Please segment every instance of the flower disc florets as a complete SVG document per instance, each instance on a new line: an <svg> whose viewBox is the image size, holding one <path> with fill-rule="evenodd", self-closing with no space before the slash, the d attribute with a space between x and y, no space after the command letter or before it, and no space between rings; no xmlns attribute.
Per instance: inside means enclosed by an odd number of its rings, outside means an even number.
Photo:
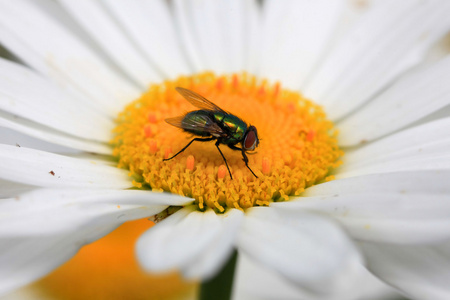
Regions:
<svg viewBox="0 0 450 300"><path fill-rule="evenodd" d="M304 98L298 93L281 89L279 84L271 85L252 76L245 74L218 77L209 72L189 77L181 77L173 81L167 81L160 85L153 85L138 99L129 105L118 117L113 143L115 147L114 154L119 160L118 167L129 169L135 186L141 188L174 193L194 198L200 210L210 207L218 212L223 212L227 207L243 209L250 207L267 205L272 201L285 201L290 196L298 196L307 187L328 179L329 171L340 164L339 157L343 154L337 143L337 134L321 107ZM172 160L163 161L183 148L193 137L185 132L166 123L164 119L178 116L197 109L176 92L175 87L183 87L198 93L228 112L255 126L261 142L254 152L248 152L249 165L259 178L254 177L246 167L240 152L221 145L221 150L226 158L233 176L233 181L229 175L222 158L213 142L195 142L182 153Z"/></svg>

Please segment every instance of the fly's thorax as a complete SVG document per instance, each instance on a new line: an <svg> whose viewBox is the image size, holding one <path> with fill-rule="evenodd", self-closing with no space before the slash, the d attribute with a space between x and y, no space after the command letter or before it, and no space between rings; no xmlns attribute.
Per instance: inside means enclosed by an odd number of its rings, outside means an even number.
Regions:
<svg viewBox="0 0 450 300"><path fill-rule="evenodd" d="M227 139L226 143L233 144L239 143L244 137L245 133L247 129L247 124L239 118L236 116L229 114L225 115L222 121L222 124L226 131L228 131L229 135L229 139Z"/></svg>
<svg viewBox="0 0 450 300"><path fill-rule="evenodd" d="M213 111L215 112L212 112L214 119L217 123L222 124L223 120L226 115L222 112L218 111Z"/></svg>

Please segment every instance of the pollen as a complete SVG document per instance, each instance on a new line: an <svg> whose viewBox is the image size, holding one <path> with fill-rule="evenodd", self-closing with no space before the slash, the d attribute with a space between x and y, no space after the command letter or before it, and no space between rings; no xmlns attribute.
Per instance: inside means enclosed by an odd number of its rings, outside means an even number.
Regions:
<svg viewBox="0 0 450 300"><path fill-rule="evenodd" d="M130 104L119 114L112 142L114 149L113 155L118 158L118 167L127 169L136 188L170 192L192 198L201 211L209 207L220 213L229 208L245 209L254 206L266 206L275 201L286 201L293 196L299 196L307 187L333 179L330 172L341 163L340 158L344 153L338 148L337 133L332 122L328 120L322 108L299 93L283 89L280 83L270 84L246 73L221 76L208 72L188 77L183 77L157 85L152 85L141 97ZM233 179L230 176L223 159L215 145L215 140L207 142L193 142L187 149L171 160L164 160L174 155L189 143L195 136L167 123L165 119L181 116L198 109L185 100L174 88L183 87L201 95L229 113L256 127L260 141L259 146L253 151L247 151L249 167L255 172L256 178L246 166L240 151L234 150L223 144L218 144L228 163ZM242 144L235 144L240 148Z"/></svg>

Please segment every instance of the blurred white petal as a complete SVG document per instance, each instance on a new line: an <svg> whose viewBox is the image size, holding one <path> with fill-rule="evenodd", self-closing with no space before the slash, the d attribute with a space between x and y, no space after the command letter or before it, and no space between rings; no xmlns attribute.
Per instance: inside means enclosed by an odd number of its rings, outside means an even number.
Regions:
<svg viewBox="0 0 450 300"><path fill-rule="evenodd" d="M272 206L294 213L302 213L306 210L324 213L331 216L344 226L352 237L358 240L386 243L407 244L421 244L441 242L450 238L450 204L449 200L450 188L448 182L450 171L420 171L416 172L407 172L371 175L336 180L308 188L299 200L272 204Z"/></svg>
<svg viewBox="0 0 450 300"><path fill-rule="evenodd" d="M133 219L155 215L171 205L184 205L190 203L192 199L167 193L149 193L145 191L133 190L87 190L61 189L38 189L0 201L0 237L8 238L59 234L63 232L73 230L88 223L105 218L114 218L122 222Z"/></svg>
<svg viewBox="0 0 450 300"><path fill-rule="evenodd" d="M343 159L343 165L336 170L336 178L345 178L370 174L385 173L404 171L439 170L446 170L450 169L450 154L448 150L450 146L450 118L445 118L402 131L391 136L387 137L356 150L347 152Z"/></svg>
<svg viewBox="0 0 450 300"><path fill-rule="evenodd" d="M14 182L13 182L6 180L0 179L0 199L13 197L21 193L33 190L36 187L25 184Z"/></svg>
<svg viewBox="0 0 450 300"><path fill-rule="evenodd" d="M60 2L66 9L77 21L85 30L113 60L131 79L138 83L143 90L151 83L164 79L156 70L135 47L121 27L119 22L117 22L99 1L82 0L76 1L60 0Z"/></svg>
<svg viewBox="0 0 450 300"><path fill-rule="evenodd" d="M0 220L1 224L0 241L0 295L9 292L13 289L37 279L51 271L74 255L79 248L107 234L125 221L137 219L158 213L167 207L167 203L171 203L174 196L169 195L170 199L158 199L152 200L149 194L142 191L99 191L61 190L48 190L44 189L30 192L11 199L3 199L0 203Z"/></svg>
<svg viewBox="0 0 450 300"><path fill-rule="evenodd" d="M263 25L263 38L261 48L261 65L258 75L273 81L279 81L289 89L299 90L318 63L321 56L338 20L343 6L343 1L337 0L269 0L264 4Z"/></svg>
<svg viewBox="0 0 450 300"><path fill-rule="evenodd" d="M351 146L373 140L402 128L450 104L450 86L447 79L450 78L450 55L447 58L436 63L432 66L418 72L413 73L403 78L372 101L354 114L338 123L337 127L342 134L338 137L340 146Z"/></svg>
<svg viewBox="0 0 450 300"><path fill-rule="evenodd" d="M230 255L233 248L233 241L239 224L240 224L243 214L234 210L230 213L223 216L218 216L212 209L205 212L193 211L192 207L188 207L182 209L159 223L140 237L137 246L137 254L140 261L144 268L153 272L166 272L179 267L188 278L207 278L212 275L214 275Z"/></svg>
<svg viewBox="0 0 450 300"><path fill-rule="evenodd" d="M363 262L357 250L341 229L329 219L305 211L292 213L285 211L281 212L271 208L264 207L258 208L254 207L249 209L246 213L242 228L237 241L238 249L242 251L256 261L276 271L294 283L306 289L319 294L330 294L340 290L345 289L354 284L362 269ZM322 286L327 286L326 291Z"/></svg>
<svg viewBox="0 0 450 300"><path fill-rule="evenodd" d="M102 4L107 8L121 26L138 51L142 53L151 64L162 74L165 79L191 73L192 69L189 65L183 52L178 39L173 17L169 9L167 1L161 0L152 0L148 1L136 0L125 1L105 0L101 0Z"/></svg>
<svg viewBox="0 0 450 300"><path fill-rule="evenodd" d="M114 126L113 121L95 112L88 107L80 104L72 95L66 93L44 78L31 70L21 65L0 58L0 109L12 114L22 117L67 134L73 135L81 138L107 142L111 139L111 131ZM26 81L26 88L23 87ZM80 122L81 118L85 122Z"/></svg>
<svg viewBox="0 0 450 300"><path fill-rule="evenodd" d="M78 138L55 130L20 117L0 111L0 126L14 130L16 133L19 132L40 140L70 148L99 154L110 155L112 150L110 146L108 146L104 143Z"/></svg>
<svg viewBox="0 0 450 300"><path fill-rule="evenodd" d="M306 299L311 300L378 300L382 299L387 300L392 300L399 299L399 294L391 288L377 279L367 271L362 272L356 284L347 290L340 291L330 295L317 295L309 293L307 291L296 286L284 278L279 274L261 264L257 264L246 255L240 255L237 262L236 276L234 282L234 289L233 300L275 300L279 299L288 300Z"/></svg>
<svg viewBox="0 0 450 300"><path fill-rule="evenodd" d="M385 1L363 16L354 29L345 36L322 63L304 91L305 95L326 108L328 117L334 120L340 119L366 102L372 96L405 71L420 62L429 47L450 30L450 2L439 0L412 0L410 1Z"/></svg>
<svg viewBox="0 0 450 300"><path fill-rule="evenodd" d="M127 103L139 96L141 91L103 61L99 56L80 40L37 7L31 1L23 0L18 0L11 2L0 2L0 37L4 45L11 50L27 63L34 68L57 82L63 82L74 87L95 101L97 107L116 115Z"/></svg>
<svg viewBox="0 0 450 300"><path fill-rule="evenodd" d="M405 295L415 299L450 299L450 288L449 284L450 278L450 245L447 241L446 243L432 246L402 246L387 244L361 243L361 246L368 261L368 266L369 270L386 282L402 291Z"/></svg>

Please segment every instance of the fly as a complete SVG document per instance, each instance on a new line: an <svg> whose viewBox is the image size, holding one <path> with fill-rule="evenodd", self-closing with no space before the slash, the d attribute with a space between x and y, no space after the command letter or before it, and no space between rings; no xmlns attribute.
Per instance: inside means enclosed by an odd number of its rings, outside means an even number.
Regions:
<svg viewBox="0 0 450 300"><path fill-rule="evenodd" d="M193 139L183 148L177 153L171 157L163 160L166 161L174 158L185 150L195 141L203 142L216 141L215 144L224 161L230 176L232 180L233 178L226 159L219 147L220 143L226 145L233 150L241 151L242 156L246 166L256 178L258 178L248 165L248 158L246 154L247 151L253 151L259 144L259 140L256 127L247 125L243 120L232 114L223 110L202 96L190 90L176 86L176 91L180 93L183 97L193 105L201 109L186 113L185 115L166 119L167 123L199 137ZM241 147L235 146L239 144Z"/></svg>

